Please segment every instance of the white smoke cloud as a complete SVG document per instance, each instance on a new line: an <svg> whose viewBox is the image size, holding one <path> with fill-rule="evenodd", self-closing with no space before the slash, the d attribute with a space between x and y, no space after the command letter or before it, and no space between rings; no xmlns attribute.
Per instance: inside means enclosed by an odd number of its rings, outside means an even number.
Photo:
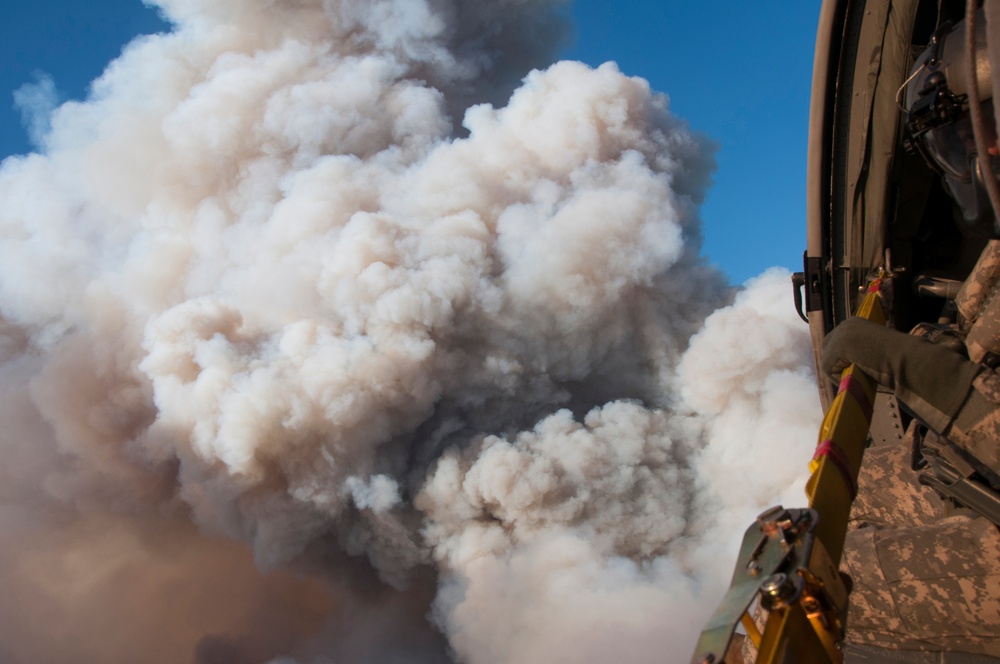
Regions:
<svg viewBox="0 0 1000 664"><path fill-rule="evenodd" d="M788 303L789 274L782 269L772 269L748 282L731 307L723 308L709 316L678 367L684 400L706 419L707 443L699 459L698 477L754 476L766 468L767 480L755 477L753 481L722 484L727 506L760 505L774 499L771 493L774 487L789 487L781 499L789 504L801 503L805 479L803 472L814 450L820 414L814 374L807 361L811 355L810 338Z"/></svg>
<svg viewBox="0 0 1000 664"><path fill-rule="evenodd" d="M662 661L668 651L683 660L713 602L746 519L799 483L819 420L806 335L787 302L787 274L768 273L737 296L700 256L698 211L713 169L710 144L669 113L666 99L614 67L549 62L560 30L556 3L540 0L331 1L163 0L175 31L134 41L94 85L92 98L56 108L43 153L8 159L0 167L0 418L6 433L0 440L0 585L16 589L0 605L0 639L8 661L61 662L77 641L73 662L381 662Z"/></svg>
<svg viewBox="0 0 1000 664"><path fill-rule="evenodd" d="M445 455L416 503L430 518L426 540L433 543L447 582L436 602L436 616L463 661L489 664L526 661L635 662L684 662L731 573L732 559L744 531L761 507L779 502L801 505L805 468L811 454L820 412L808 364L808 337L787 301L788 272L772 270L747 285L733 304L710 315L679 364L683 406L667 410L651 409L634 402L613 402L593 410L578 424L567 411L557 412L511 442L489 437L463 456Z"/></svg>

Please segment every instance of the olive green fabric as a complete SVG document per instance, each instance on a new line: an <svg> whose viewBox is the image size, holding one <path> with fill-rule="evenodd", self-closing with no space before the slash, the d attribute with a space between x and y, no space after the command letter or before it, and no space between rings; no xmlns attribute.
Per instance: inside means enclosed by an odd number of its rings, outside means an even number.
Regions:
<svg viewBox="0 0 1000 664"><path fill-rule="evenodd" d="M856 30L856 55L852 68L841 70L842 81L838 83L839 109L849 124L838 128L846 131L842 169L845 180L842 256L835 256L836 267L850 267L855 285L862 283L864 276L885 262L886 211L890 209L888 202L892 186L890 182L901 114L896 99L897 91L907 78L913 62L911 37L919 0L894 0L890 2L862 3L864 13Z"/></svg>
<svg viewBox="0 0 1000 664"><path fill-rule="evenodd" d="M824 342L822 366L824 371L836 380L847 366L854 363L864 372L883 386L893 389L898 399L926 424L939 433L945 433L969 395L981 367L948 348L921 338L896 331L860 318L853 318L836 327Z"/></svg>

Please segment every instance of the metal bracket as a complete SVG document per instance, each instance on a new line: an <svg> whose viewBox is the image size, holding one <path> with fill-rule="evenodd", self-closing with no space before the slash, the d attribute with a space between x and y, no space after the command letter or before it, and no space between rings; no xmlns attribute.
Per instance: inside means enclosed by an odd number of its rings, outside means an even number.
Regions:
<svg viewBox="0 0 1000 664"><path fill-rule="evenodd" d="M823 309L823 299L822 280L823 274L822 259L818 257L810 257L804 253L803 258L803 271L792 274L793 292L796 311L803 320L808 323L808 312L819 310ZM806 293L803 299L803 288Z"/></svg>
<svg viewBox="0 0 1000 664"><path fill-rule="evenodd" d="M765 511L745 533L739 556L729 589L698 641L691 664L710 664L722 662L738 624L742 622L753 601L759 598L762 609L778 611L791 607L801 608L812 624L829 633L830 638L820 640L837 642L842 638L847 592L839 574L813 533L818 514L812 509L788 509L778 506Z"/></svg>
<svg viewBox="0 0 1000 664"><path fill-rule="evenodd" d="M964 475L956 468L940 456L928 460L932 469L919 474L918 479L920 484L931 487L943 497L952 499L960 505L971 509L1000 526L1000 496L993 490L969 476Z"/></svg>

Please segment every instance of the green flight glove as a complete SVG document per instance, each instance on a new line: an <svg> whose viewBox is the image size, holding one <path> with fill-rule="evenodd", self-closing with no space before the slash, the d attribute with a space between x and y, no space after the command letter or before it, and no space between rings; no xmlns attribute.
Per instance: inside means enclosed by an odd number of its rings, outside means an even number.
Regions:
<svg viewBox="0 0 1000 664"><path fill-rule="evenodd" d="M851 318L837 326L826 339L823 346L822 369L838 381L843 370L852 363L877 382L893 390L899 400L926 424L939 433L944 434L969 395L973 381L982 367L945 346L897 331L861 318Z"/></svg>

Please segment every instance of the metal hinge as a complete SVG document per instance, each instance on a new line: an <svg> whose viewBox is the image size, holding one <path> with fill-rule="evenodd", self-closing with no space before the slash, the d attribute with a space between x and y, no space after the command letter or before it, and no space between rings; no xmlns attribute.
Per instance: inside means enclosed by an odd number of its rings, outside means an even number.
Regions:
<svg viewBox="0 0 1000 664"><path fill-rule="evenodd" d="M823 309L822 273L823 274L821 257L809 257L804 253L803 258L804 272L795 272L792 276L794 299L796 311L803 320L808 323L808 312L819 310ZM803 288L806 293L803 299Z"/></svg>

